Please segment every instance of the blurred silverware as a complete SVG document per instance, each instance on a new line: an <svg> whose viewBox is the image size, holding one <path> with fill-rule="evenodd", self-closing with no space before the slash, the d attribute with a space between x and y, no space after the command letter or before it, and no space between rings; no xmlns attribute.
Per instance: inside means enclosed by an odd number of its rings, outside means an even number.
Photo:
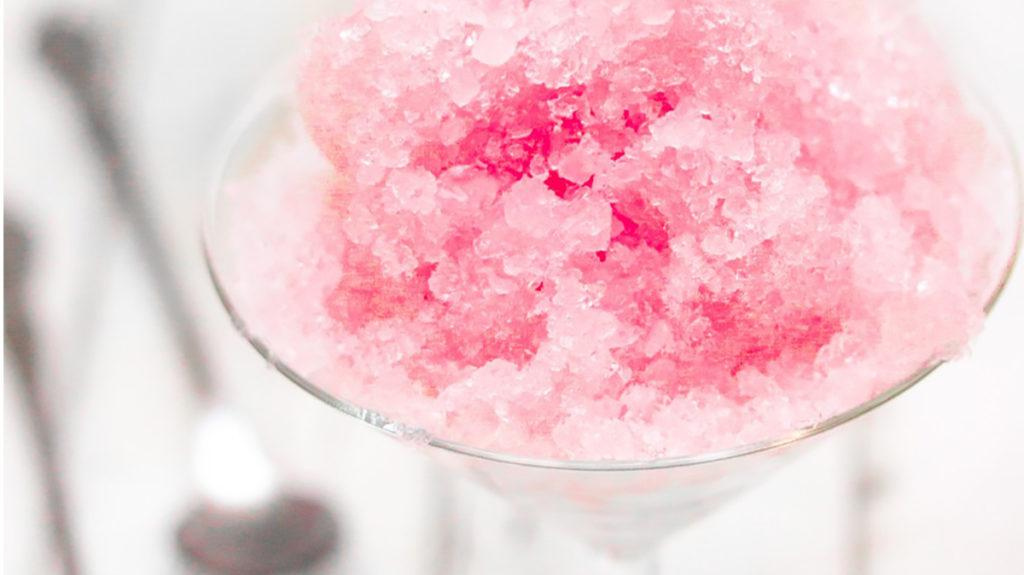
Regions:
<svg viewBox="0 0 1024 575"><path fill-rule="evenodd" d="M44 495L49 510L51 533L62 572L66 575L77 575L79 569L72 537L61 468L57 451L55 432L49 403L43 388L38 368L40 359L30 312L30 295L27 290L27 282L32 262L32 245L27 231L22 224L5 213L4 221L4 343L17 370L24 394L29 423L40 457Z"/></svg>
<svg viewBox="0 0 1024 575"><path fill-rule="evenodd" d="M213 393L212 378L198 331L172 267L168 251L159 235L155 216L147 203L129 155L123 148L123 142L110 104L111 70L99 52L100 44L85 26L70 19L53 17L43 22L39 31L39 48L44 59L69 91L83 118L89 139L108 179L113 202L128 222L165 312L166 319L170 322L177 347L184 357L184 363L197 394L204 397Z"/></svg>
<svg viewBox="0 0 1024 575"><path fill-rule="evenodd" d="M123 140L111 104L111 68L101 53L100 41L89 27L69 18L52 17L43 21L38 34L40 54L68 90L80 112L89 136L109 180L112 199L127 220L172 329L176 346L181 354L195 395L204 405L206 410L199 427L197 452L217 452L202 459L217 468L217 461L239 459L262 480L246 497L219 501L215 496L233 497L239 483L252 480L251 476L227 470L226 480L237 482L226 486L224 477L202 482L202 474L211 475L209 469L198 469L205 497L183 521L178 530L178 548L194 568L213 573L246 574L292 573L309 570L329 556L336 548L337 526L330 511L319 502L279 491L273 481L273 474L249 427L238 417L229 413L220 402L194 315L185 299L165 244L160 237L153 212L147 202Z"/></svg>

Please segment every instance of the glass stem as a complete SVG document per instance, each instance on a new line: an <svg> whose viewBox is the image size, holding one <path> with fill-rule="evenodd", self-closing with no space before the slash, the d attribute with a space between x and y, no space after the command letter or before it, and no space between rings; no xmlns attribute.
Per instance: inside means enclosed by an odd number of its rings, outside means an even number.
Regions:
<svg viewBox="0 0 1024 575"><path fill-rule="evenodd" d="M455 492L453 479L446 470L432 464L428 469L428 480L431 486L431 494L434 508L430 518L432 531L436 534L437 547L432 571L439 575L464 572L463 564L472 552L471 543L461 524L458 498Z"/></svg>

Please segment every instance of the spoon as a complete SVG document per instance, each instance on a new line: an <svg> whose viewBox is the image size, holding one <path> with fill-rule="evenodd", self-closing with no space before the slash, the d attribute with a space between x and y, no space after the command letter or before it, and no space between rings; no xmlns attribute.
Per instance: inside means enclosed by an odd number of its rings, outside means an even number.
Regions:
<svg viewBox="0 0 1024 575"><path fill-rule="evenodd" d="M197 434L197 479L204 497L178 527L178 549L192 566L206 572L242 575L288 573L307 570L324 561L334 551L337 541L337 525L331 513L322 503L278 490L270 467L249 426L220 402L194 314L182 295L182 281L175 273L166 247L158 233L153 212L147 204L121 136L110 101L110 67L106 63L94 31L68 18L52 17L43 21L38 36L40 54L65 87L80 111L90 139L108 177L112 199L127 222L139 248L185 366L194 396L206 406Z"/></svg>

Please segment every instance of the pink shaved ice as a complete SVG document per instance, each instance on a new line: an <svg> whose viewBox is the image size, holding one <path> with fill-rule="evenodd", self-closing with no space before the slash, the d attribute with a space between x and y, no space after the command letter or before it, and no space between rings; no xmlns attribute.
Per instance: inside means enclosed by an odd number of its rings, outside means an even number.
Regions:
<svg viewBox="0 0 1024 575"><path fill-rule="evenodd" d="M678 0L530 0L374 0L353 15L321 23L303 53L298 78L299 138L281 143L255 173L229 186L239 216L232 231L235 268L230 283L247 326L295 370L337 396L440 438L513 454L576 460L640 460L704 452L776 437L855 406L934 362L958 355L981 325L986 303L1005 265L1012 228L997 203L1014 185L1010 160L960 92L934 42L911 12L880 0Z"/></svg>

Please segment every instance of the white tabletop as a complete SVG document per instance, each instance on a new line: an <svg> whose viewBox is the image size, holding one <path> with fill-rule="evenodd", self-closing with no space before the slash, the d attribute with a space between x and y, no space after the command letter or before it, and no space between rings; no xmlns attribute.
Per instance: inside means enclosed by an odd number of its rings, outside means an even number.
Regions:
<svg viewBox="0 0 1024 575"><path fill-rule="evenodd" d="M173 528L192 500L189 460L194 415L182 369L138 254L108 203L105 184L66 96L34 55L33 26L41 15L60 10L90 15L106 30L115 59L119 112L131 129L129 137L176 262L189 283L188 296L210 341L214 366L240 411L250 418L290 483L325 496L338 512L345 535L340 574L437 573L439 472L419 455L335 413L270 373L233 332L206 281L198 247L199 214L218 139L248 88L291 42L314 14L346 2L261 2L186 0L157 2L10 0L4 25L5 207L30 223L38 249L32 282L46 363L43 375L54 390L75 531L86 574L181 573L173 550ZM812 451L705 520L669 539L659 555L666 573L945 574L1024 573L1024 416L1024 278L1020 269L969 356L947 367L881 410L830 435ZM1020 141L1024 141L1024 3L1017 0L929 1L937 22ZM21 394L8 385L4 410L4 568L7 573L44 573L52 571L35 459L27 439ZM473 491L477 506L508 515L500 500ZM474 489L458 482L460 493Z"/></svg>

